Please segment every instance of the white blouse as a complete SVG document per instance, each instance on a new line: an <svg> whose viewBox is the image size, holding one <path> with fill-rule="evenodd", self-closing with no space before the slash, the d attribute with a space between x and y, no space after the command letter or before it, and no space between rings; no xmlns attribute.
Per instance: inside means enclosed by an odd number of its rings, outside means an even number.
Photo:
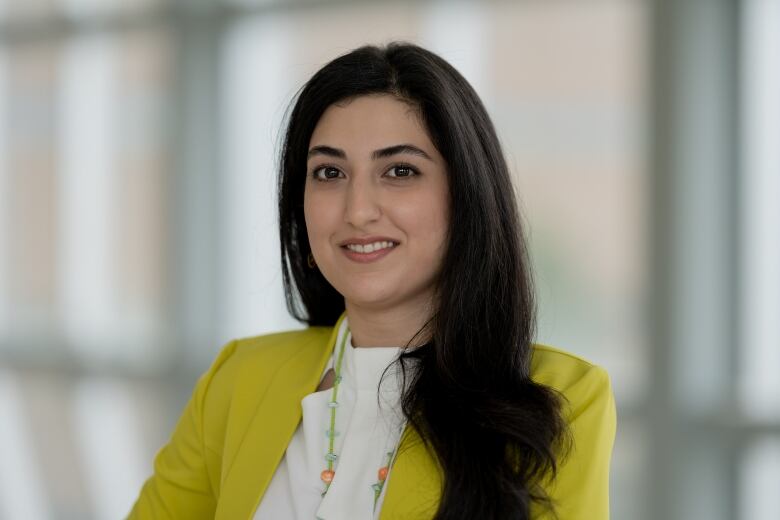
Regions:
<svg viewBox="0 0 780 520"><path fill-rule="evenodd" d="M322 496L326 486L319 476L327 467L328 439L327 432L330 426L332 389L312 393L302 398L303 417L254 515L254 520L316 520L370 520L378 517L390 477L389 473L375 506L375 492L372 486L378 483L378 469L388 465L388 454L396 449L404 423L399 404L400 388L395 369L388 370L382 382L381 393L376 393L383 371L400 355L401 349L396 347L374 348L354 348L347 326L347 319L343 319L333 353L337 353L343 337L347 335L339 383L335 424L334 452L338 457L333 466L335 474L326 495ZM322 376L332 367L335 371L333 354ZM379 394L381 406L377 404Z"/></svg>

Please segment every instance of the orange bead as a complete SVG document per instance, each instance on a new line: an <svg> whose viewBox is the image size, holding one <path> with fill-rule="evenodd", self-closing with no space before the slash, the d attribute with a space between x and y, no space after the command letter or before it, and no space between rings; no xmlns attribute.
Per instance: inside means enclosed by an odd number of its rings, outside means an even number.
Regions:
<svg viewBox="0 0 780 520"><path fill-rule="evenodd" d="M326 470L328 469L321 471L321 480L326 483L331 483L336 473L332 470Z"/></svg>
<svg viewBox="0 0 780 520"><path fill-rule="evenodd" d="M388 473L388 467L383 467L378 470L378 479L383 482L386 478Z"/></svg>

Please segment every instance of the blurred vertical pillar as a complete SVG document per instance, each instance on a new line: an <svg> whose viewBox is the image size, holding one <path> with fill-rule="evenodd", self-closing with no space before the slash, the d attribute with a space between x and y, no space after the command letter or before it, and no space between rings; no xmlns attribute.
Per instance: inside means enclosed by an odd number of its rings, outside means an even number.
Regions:
<svg viewBox="0 0 780 520"><path fill-rule="evenodd" d="M725 520L736 516L735 442L726 418L734 410L737 274L737 112L738 0L657 0L652 3L652 60L651 149L652 265L654 282L651 290L650 355L654 377L650 398L652 451L648 518Z"/></svg>
<svg viewBox="0 0 780 520"><path fill-rule="evenodd" d="M741 0L742 11L741 24L743 39L741 57L741 184L741 272L741 333L745 346L741 353L740 400L745 414L754 420L768 421L780 435L780 379L777 372L780 367L780 234L780 149L777 144L780 133L780 63L777 53L780 48L780 0ZM780 516L779 507L776 516Z"/></svg>
<svg viewBox="0 0 780 520"><path fill-rule="evenodd" d="M219 36L220 24L213 18L218 15L215 0L175 0L171 8L176 30L176 59L173 130L175 155L170 190L173 202L170 218L174 240L169 269L171 274L173 337L178 355L191 371L199 373L212 358L216 349L216 323L219 318L218 292L219 254L217 236L219 222L218 135Z"/></svg>

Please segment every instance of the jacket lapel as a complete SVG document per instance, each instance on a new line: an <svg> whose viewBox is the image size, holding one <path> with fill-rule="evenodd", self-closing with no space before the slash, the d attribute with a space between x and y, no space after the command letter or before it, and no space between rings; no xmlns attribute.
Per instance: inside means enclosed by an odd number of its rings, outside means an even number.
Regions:
<svg viewBox="0 0 780 520"><path fill-rule="evenodd" d="M388 478L386 494L380 514L380 520L419 520L432 518L438 508L442 486L441 469L436 460L429 452L417 432L407 424L402 436L397 455Z"/></svg>
<svg viewBox="0 0 780 520"><path fill-rule="evenodd" d="M331 353L342 317L332 331L327 342L323 342L323 335L317 335L303 345L290 344L283 347L297 350L273 373L266 373L269 367L253 366L267 362L268 357L258 356L251 360L238 381L230 414L240 422L241 416L250 417L247 428L237 427L227 432L223 464L224 477L215 517L221 519L251 518L275 471L302 417L301 398L315 390ZM264 373L271 380L264 392L258 392L257 378Z"/></svg>

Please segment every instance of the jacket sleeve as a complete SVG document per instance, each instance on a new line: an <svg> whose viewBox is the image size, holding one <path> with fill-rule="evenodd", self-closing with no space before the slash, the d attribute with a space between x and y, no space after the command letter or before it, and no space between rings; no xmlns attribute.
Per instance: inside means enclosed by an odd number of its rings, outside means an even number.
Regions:
<svg viewBox="0 0 780 520"><path fill-rule="evenodd" d="M204 438L204 405L212 380L219 369L235 350L235 341L224 347L208 371L200 377L168 443L155 456L153 475L146 481L128 518L132 520L187 519L213 519L217 500L210 481Z"/></svg>
<svg viewBox="0 0 780 520"><path fill-rule="evenodd" d="M609 473L611 456L616 430L616 412L614 398L608 374L603 368L593 365L579 380L563 392L569 401L568 418L573 443L567 457L559 464L557 477L547 490L549 496L552 500L558 520L609 520ZM547 520L557 518L545 512L537 512L532 518Z"/></svg>

